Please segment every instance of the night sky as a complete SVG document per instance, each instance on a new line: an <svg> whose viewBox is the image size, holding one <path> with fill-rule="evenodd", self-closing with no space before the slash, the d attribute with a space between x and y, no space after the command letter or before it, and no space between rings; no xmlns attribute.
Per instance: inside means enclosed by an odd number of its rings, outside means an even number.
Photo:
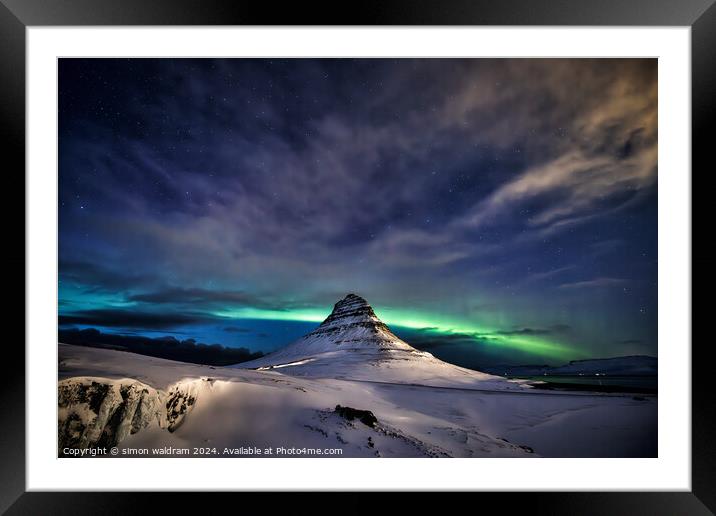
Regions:
<svg viewBox="0 0 716 516"><path fill-rule="evenodd" d="M98 328L101 332L186 339L263 351L274 350L315 327L347 292L363 295L392 330L412 344L461 365L562 363L574 359L657 353L657 61L652 59L59 59L59 311L61 328Z"/></svg>

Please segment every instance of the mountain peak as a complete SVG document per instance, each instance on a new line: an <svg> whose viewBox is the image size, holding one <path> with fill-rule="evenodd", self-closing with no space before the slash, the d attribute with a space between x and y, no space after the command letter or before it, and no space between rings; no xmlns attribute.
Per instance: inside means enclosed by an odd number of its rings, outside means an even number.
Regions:
<svg viewBox="0 0 716 516"><path fill-rule="evenodd" d="M362 307L368 307L372 312L372 308L366 300L362 297L352 293L349 293L342 299L337 302L334 306L333 313L337 310L347 309L345 308L352 309Z"/></svg>
<svg viewBox="0 0 716 516"><path fill-rule="evenodd" d="M313 342L334 350L336 345L345 348L395 349L414 350L413 348L393 334L386 324L377 316L368 302L360 296L350 293L335 304L332 312L316 329L302 338L302 342Z"/></svg>
<svg viewBox="0 0 716 516"><path fill-rule="evenodd" d="M356 294L352 293L348 293L344 298L337 303L337 304L347 302L360 302L366 304L368 304L366 300L362 297Z"/></svg>
<svg viewBox="0 0 716 516"><path fill-rule="evenodd" d="M332 312L315 331L317 332L325 330L335 331L350 326L356 325L366 327L374 327L387 330L386 326L376 315L372 308L365 299L353 293L350 293L335 304Z"/></svg>
<svg viewBox="0 0 716 516"><path fill-rule="evenodd" d="M302 360L308 360L312 363L319 357L337 359L336 352L346 360L346 364L373 364L390 359L398 359L396 353L408 353L412 357L434 358L428 353L420 352L393 334L386 324L379 319L368 302L363 297L350 293L336 303L331 313L317 328L286 347L259 359L241 365L241 367L285 367L289 364L294 365Z"/></svg>

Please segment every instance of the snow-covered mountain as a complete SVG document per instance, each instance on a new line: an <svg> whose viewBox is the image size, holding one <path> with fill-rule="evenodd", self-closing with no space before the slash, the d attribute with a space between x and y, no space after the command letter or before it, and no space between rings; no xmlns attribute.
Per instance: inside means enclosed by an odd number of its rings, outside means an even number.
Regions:
<svg viewBox="0 0 716 516"><path fill-rule="evenodd" d="M315 330L282 349L258 359L233 366L242 369L270 370L277 369L286 375L316 378L335 378L397 383L418 383L422 385L447 386L471 386L485 389L506 390L528 388L521 384L496 376L460 367L441 361L428 352L417 350L391 332L387 325L380 320L366 300L356 294L350 294L335 304L332 312Z"/></svg>
<svg viewBox="0 0 716 516"><path fill-rule="evenodd" d="M316 329L293 343L267 356L238 365L249 364L253 367L257 364L276 365L318 355L327 352L353 350L365 350L379 353L383 351L400 351L410 353L421 353L395 336L383 322L378 318L370 305L362 297L349 293L345 298L336 303L332 312Z"/></svg>

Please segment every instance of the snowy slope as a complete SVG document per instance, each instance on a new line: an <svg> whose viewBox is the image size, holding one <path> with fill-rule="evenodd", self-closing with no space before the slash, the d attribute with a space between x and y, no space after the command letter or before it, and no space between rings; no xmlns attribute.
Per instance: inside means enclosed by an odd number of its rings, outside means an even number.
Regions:
<svg viewBox="0 0 716 516"><path fill-rule="evenodd" d="M232 367L243 369L279 369L283 374L302 377L355 379L382 382L444 386L472 386L484 389L507 390L528 388L518 382L508 381L501 377L463 368L441 361L428 352L419 351L397 337L390 330L376 315L365 299L354 294L349 294L335 305L333 311L318 328L286 347L259 359L238 364Z"/></svg>
<svg viewBox="0 0 716 516"><path fill-rule="evenodd" d="M652 396L641 397L548 392L532 389L510 390L477 390L472 387L450 387L328 378L295 377L282 374L287 368L262 371L194 365L118 351L60 344L58 435L61 444L79 448L116 443L123 452L146 448L150 455L165 456L153 448L217 447L219 457L227 457L223 450L249 446L278 447L340 448L343 457L602 457L655 456L657 400ZM379 422L373 427L341 417L335 410L336 405L371 411ZM133 391L123 402L122 388Z"/></svg>

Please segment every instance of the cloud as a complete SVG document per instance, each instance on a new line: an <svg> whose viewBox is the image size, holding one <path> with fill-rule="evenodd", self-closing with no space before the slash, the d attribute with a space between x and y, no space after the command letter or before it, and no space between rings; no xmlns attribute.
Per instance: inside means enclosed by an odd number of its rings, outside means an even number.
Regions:
<svg viewBox="0 0 716 516"><path fill-rule="evenodd" d="M127 300L132 301L153 304L176 304L196 305L208 308L214 305L225 307L226 305L245 306L271 310L287 310L286 304L272 304L257 296L241 291L226 291L197 288L168 288L147 293L130 295Z"/></svg>
<svg viewBox="0 0 716 516"><path fill-rule="evenodd" d="M508 330L496 331L495 334L508 336L519 335L552 335L566 332L572 328L568 325L564 324L558 324L548 327L550 328L535 328L525 327L512 330Z"/></svg>
<svg viewBox="0 0 716 516"><path fill-rule="evenodd" d="M601 64L590 61L575 62L566 60L554 65L548 73L539 73L542 65L546 68L553 63L513 65L514 69L511 79L516 82L521 77L532 82L523 95L515 93L516 105L506 108L506 122L517 128L517 134L529 134L531 140L542 143L542 159L496 189L462 218L460 224L471 227L493 224L517 207L541 196L551 195L555 200L530 215L528 224L535 227L544 226L558 227L561 223L608 210L612 207L606 200L618 205L630 200L624 194L638 195L656 183L656 162L657 158L656 123L657 100L656 67L645 62L637 66L606 60ZM553 99L552 110L544 120L538 111L522 103L532 101L536 106L541 95ZM511 137L506 129L493 137L504 145L520 137ZM493 92L493 96L499 98L512 94ZM490 109L487 104L477 104L484 110ZM516 116L521 122L514 124Z"/></svg>
<svg viewBox="0 0 716 516"><path fill-rule="evenodd" d="M507 210L514 209L514 206L540 196L550 194L558 196L559 201L531 216L527 221L530 226L550 226L573 220L581 214L590 213L594 208L602 208L605 199L631 191L637 192L653 184L656 179L656 148L652 147L636 158L622 161L609 156L588 156L579 151L572 151L560 156L549 162L529 169L517 178L499 188L461 222L467 226L478 227L484 224L492 223Z"/></svg>
<svg viewBox="0 0 716 516"><path fill-rule="evenodd" d="M620 344L629 345L643 344L642 343L644 342L640 339L625 339L623 340L616 341Z"/></svg>
<svg viewBox="0 0 716 516"><path fill-rule="evenodd" d="M593 249L594 254L604 254L609 253L615 250L624 245L624 241L620 239L609 239L592 243L590 247Z"/></svg>
<svg viewBox="0 0 716 516"><path fill-rule="evenodd" d="M254 330L252 330L248 328L244 328L233 326L223 327L222 331L229 333L250 333Z"/></svg>
<svg viewBox="0 0 716 516"><path fill-rule="evenodd" d="M550 279L561 274L575 269L577 267L574 265L570 265L562 267L545 271L532 273L528 277L527 275L526 281L539 281L543 280Z"/></svg>
<svg viewBox="0 0 716 516"><path fill-rule="evenodd" d="M624 285L628 281L624 279L607 277L594 278L594 279L575 282L567 283L563 283L557 287L561 289L576 289L599 288L611 287Z"/></svg>
<svg viewBox="0 0 716 516"><path fill-rule="evenodd" d="M173 360L199 364L222 366L234 364L258 358L263 356L263 352L252 352L246 348L230 348L214 344L210 345L199 343L192 339L179 340L172 336L168 336L157 338L150 338L141 336L109 334L101 332L93 328L83 329L61 329L58 333L58 339L60 343L84 346L114 349Z"/></svg>
<svg viewBox="0 0 716 516"><path fill-rule="evenodd" d="M67 259L61 257L58 264L62 282L84 285L87 290L98 292L119 292L124 291L129 287L137 285L151 285L157 281L157 276L135 270L128 270L124 267L113 268L106 263L101 264L87 260L75 259Z"/></svg>
<svg viewBox="0 0 716 516"><path fill-rule="evenodd" d="M445 333L428 329L429 330L417 330L406 333L406 338L410 344L420 350L429 351L438 348L443 348L451 346L455 346L472 345L476 343L489 341L490 337L486 335L482 335L463 333Z"/></svg>
<svg viewBox="0 0 716 516"><path fill-rule="evenodd" d="M169 313L158 313L137 311L126 309L112 309L108 308L74 312L59 315L59 325L94 325L106 327L161 329L203 322L212 318L203 314Z"/></svg>

